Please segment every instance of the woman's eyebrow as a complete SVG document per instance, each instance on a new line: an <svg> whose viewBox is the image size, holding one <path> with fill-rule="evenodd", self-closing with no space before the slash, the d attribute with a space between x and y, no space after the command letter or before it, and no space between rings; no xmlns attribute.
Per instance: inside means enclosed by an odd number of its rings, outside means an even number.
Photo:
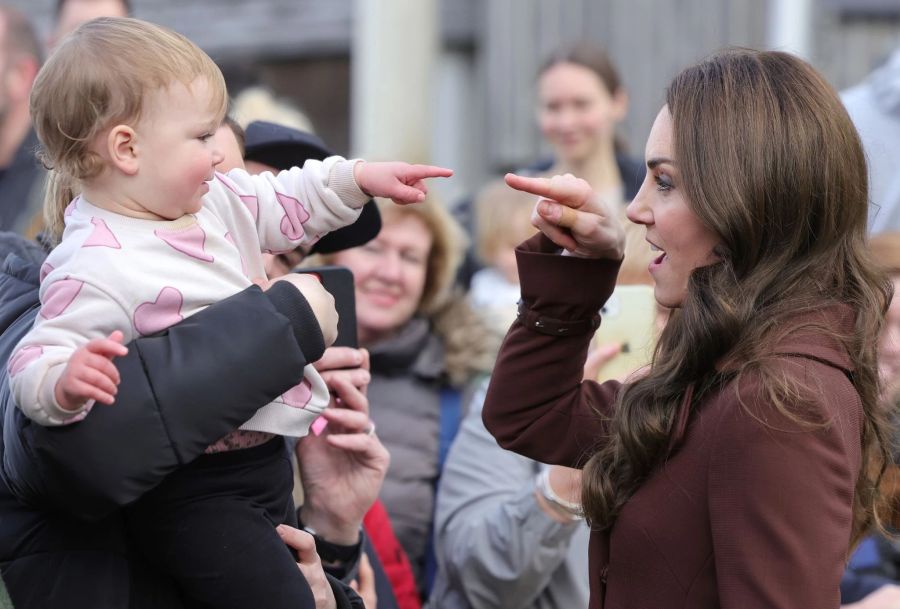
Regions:
<svg viewBox="0 0 900 609"><path fill-rule="evenodd" d="M659 165L664 163L666 164L675 165L675 162L673 160L666 157L659 157L650 159L646 161L647 167L651 170L655 168Z"/></svg>

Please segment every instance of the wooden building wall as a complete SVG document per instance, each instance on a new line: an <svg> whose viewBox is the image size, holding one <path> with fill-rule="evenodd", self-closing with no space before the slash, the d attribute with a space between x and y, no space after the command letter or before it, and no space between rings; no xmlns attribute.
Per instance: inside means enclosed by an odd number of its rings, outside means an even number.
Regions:
<svg viewBox="0 0 900 609"><path fill-rule="evenodd" d="M440 27L444 48L467 64L471 82L459 87L459 102L467 105L465 137L459 137L459 156L483 169L483 175L468 174L473 188L490 173L529 162L545 152L535 126L534 79L538 67L548 52L562 42L585 38L604 44L619 67L631 98L631 112L620 133L634 155L641 155L650 123L661 105L666 84L679 69L726 45L765 46L767 23L767 0L441 0ZM191 37L223 63L247 63L280 92L291 96L315 112L314 120L339 150L346 151L349 143L350 45L353 28L353 3L367 0L133 0L136 16L169 25ZM862 6L859 0L815 0L812 62L840 89L860 80L900 44L898 9L858 13L846 7ZM7 0L33 16L42 31L47 31L54 0ZM890 8L900 0L866 0L869 6L879 3ZM384 35L404 36L402 30Z"/></svg>

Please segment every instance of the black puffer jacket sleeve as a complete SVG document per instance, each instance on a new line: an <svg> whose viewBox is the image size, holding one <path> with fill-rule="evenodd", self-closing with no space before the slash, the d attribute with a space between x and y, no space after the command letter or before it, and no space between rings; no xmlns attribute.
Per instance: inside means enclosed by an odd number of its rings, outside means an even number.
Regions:
<svg viewBox="0 0 900 609"><path fill-rule="evenodd" d="M254 286L203 310L157 336L137 339L130 344L128 355L116 360L122 379L114 406L97 405L83 422L63 427L42 427L25 418L10 397L5 366L0 373L0 409L2 424L2 468L0 474L19 500L31 505L60 509L82 518L97 519L141 496L174 469L200 455L207 446L248 420L255 410L300 381L304 364L320 357L324 347L320 331L304 298L293 286L278 284L266 293ZM15 345L30 328L37 310L36 285L31 307L7 325L0 339L0 361L5 363ZM3 280L10 280L9 268L0 280L0 294L7 288ZM0 295L0 320L4 319L2 299ZM304 356L303 348L314 352L310 358Z"/></svg>

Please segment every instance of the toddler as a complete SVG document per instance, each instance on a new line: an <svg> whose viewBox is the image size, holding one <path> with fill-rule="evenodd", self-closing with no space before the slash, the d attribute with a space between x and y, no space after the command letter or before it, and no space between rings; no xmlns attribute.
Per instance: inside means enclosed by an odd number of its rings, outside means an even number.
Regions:
<svg viewBox="0 0 900 609"><path fill-rule="evenodd" d="M475 244L478 256L485 266L473 275L469 295L472 307L483 319L491 331L501 338L505 335L516 316L520 290L515 254L515 248L536 232L530 220L534 202L534 197L512 189L501 180L490 184L483 189L474 200L475 222Z"/></svg>
<svg viewBox="0 0 900 609"><path fill-rule="evenodd" d="M221 72L205 53L177 33L139 20L106 18L85 23L56 50L39 74L32 92L31 109L46 164L55 171L46 204L49 232L62 238L41 269L41 309L33 328L16 349L8 364L15 401L32 420L43 425L61 425L84 419L95 402L113 404L119 376L112 360L127 351L123 344L137 336L156 333L264 277L260 252L281 252L310 244L329 231L353 222L370 196L384 196L406 204L424 199L424 178L451 175L450 170L402 163L364 163L333 157L278 173L251 176L239 168L222 175L214 170L223 157L213 136L224 118L228 98ZM171 574L185 595L200 604L218 607L314 607L313 596L294 559L275 531L275 525L295 519L290 496L292 476L281 435L302 436L328 402L328 390L310 366L297 374L298 385L265 405L237 431L208 449L208 454L176 472L128 510L127 521L135 541L155 566ZM335 336L333 303L323 300L318 287L308 287L294 318L310 323L297 337L304 352L319 353Z"/></svg>

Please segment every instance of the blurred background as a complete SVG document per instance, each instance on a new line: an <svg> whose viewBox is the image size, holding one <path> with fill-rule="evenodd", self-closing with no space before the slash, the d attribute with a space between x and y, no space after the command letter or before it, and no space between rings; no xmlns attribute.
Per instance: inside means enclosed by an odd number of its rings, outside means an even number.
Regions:
<svg viewBox="0 0 900 609"><path fill-rule="evenodd" d="M839 90L856 83L881 63L900 42L900 0L133 0L134 15L178 30L202 46L223 67L232 95L251 85L262 84L297 105L308 116L317 133L342 154L438 163L457 169L457 179L440 184L442 199L451 204L502 171L529 163L547 153L535 123L535 75L545 55L561 43L588 40L605 46L620 71L632 105L620 135L632 154L640 157L648 130L662 102L665 85L677 71L720 47L731 45L786 49L808 58ZM10 0L33 19L43 36L51 26L55 0Z"/></svg>

